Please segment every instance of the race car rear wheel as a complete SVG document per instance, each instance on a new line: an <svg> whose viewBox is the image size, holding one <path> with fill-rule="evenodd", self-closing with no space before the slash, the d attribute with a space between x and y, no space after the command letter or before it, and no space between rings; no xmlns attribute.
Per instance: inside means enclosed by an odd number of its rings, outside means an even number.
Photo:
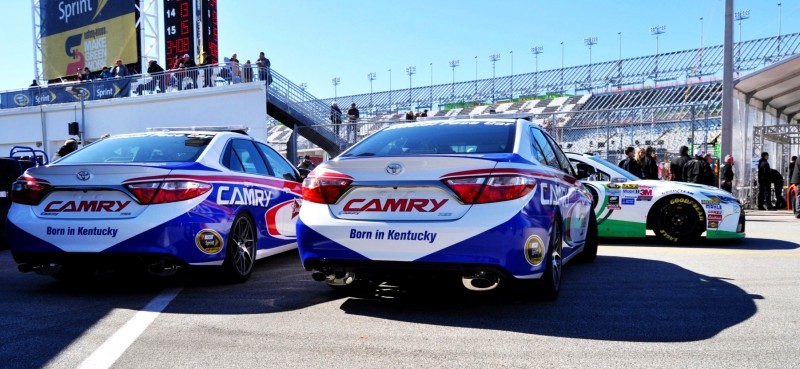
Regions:
<svg viewBox="0 0 800 369"><path fill-rule="evenodd" d="M563 237L561 217L557 215L554 219L550 234L550 241L548 247L548 252L544 274L539 282L539 286L538 291L541 298L547 300L555 300L558 296L560 290L563 268L562 251Z"/></svg>
<svg viewBox="0 0 800 369"><path fill-rule="evenodd" d="M596 216L592 210L589 217L589 221L585 243L583 250L576 258L577 261L587 263L591 263L596 259L598 248L598 230Z"/></svg>
<svg viewBox="0 0 800 369"><path fill-rule="evenodd" d="M657 237L667 242L678 244L687 243L698 239L705 229L706 216L702 207L693 199L683 196L677 196L664 199L655 204L649 216L654 216L653 229Z"/></svg>
<svg viewBox="0 0 800 369"><path fill-rule="evenodd" d="M245 214L239 214L234 220L228 237L226 254L226 258L223 266L230 279L235 282L243 282L250 278L256 258L256 234L254 224L250 217Z"/></svg>

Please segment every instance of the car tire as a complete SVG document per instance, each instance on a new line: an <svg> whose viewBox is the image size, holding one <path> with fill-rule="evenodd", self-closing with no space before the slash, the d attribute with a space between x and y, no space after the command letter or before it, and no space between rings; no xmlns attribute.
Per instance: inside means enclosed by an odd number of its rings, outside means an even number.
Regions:
<svg viewBox="0 0 800 369"><path fill-rule="evenodd" d="M548 252L545 264L545 269L541 279L538 282L538 294L541 299L548 301L554 300L558 297L560 290L563 271L563 227L561 217L556 215L553 220L547 252Z"/></svg>
<svg viewBox="0 0 800 369"><path fill-rule="evenodd" d="M675 244L686 244L697 240L706 228L706 216L704 211L698 202L691 198L683 196L676 196L663 199L656 204L649 215L655 217L653 224L653 230L657 237L663 241Z"/></svg>
<svg viewBox="0 0 800 369"><path fill-rule="evenodd" d="M222 267L231 281L241 283L247 281L251 275L256 258L256 232L254 223L250 217L246 214L242 213L235 218L232 224L228 237L226 245L226 257Z"/></svg>
<svg viewBox="0 0 800 369"><path fill-rule="evenodd" d="M582 252L576 256L576 261L584 263L591 263L596 259L598 248L598 229L596 216L592 210L589 217L589 223L584 247Z"/></svg>

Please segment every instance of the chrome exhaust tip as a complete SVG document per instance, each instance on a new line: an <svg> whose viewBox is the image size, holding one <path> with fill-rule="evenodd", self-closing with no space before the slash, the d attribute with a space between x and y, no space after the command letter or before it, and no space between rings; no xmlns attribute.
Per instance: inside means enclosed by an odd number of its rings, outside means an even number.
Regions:
<svg viewBox="0 0 800 369"><path fill-rule="evenodd" d="M470 275L462 276L462 283L467 290L478 291L489 291L495 289L499 284L499 277L493 273L489 272L481 271Z"/></svg>

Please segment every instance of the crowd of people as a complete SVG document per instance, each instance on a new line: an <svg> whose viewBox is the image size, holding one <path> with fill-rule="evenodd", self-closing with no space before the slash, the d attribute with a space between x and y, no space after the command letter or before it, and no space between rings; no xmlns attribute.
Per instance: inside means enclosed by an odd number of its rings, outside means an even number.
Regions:
<svg viewBox="0 0 800 369"><path fill-rule="evenodd" d="M690 157L688 146L681 146L678 155L659 166L659 161L653 147L637 148L630 146L624 150L625 158L618 163L620 167L642 179L666 180L700 184L718 187L729 192L733 192L733 184L735 176L733 155L727 154L722 163L716 163L712 155L699 148ZM757 204L759 210L772 210L785 208L784 179L780 171L770 167L768 152L763 152L758 163L758 197ZM790 184L800 185L800 170L796 155L792 156L789 166L789 173Z"/></svg>

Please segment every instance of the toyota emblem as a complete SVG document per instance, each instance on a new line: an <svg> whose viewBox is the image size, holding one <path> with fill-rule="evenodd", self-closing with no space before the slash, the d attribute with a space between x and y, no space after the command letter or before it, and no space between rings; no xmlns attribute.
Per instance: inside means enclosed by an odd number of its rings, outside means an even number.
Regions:
<svg viewBox="0 0 800 369"><path fill-rule="evenodd" d="M89 180L91 177L91 175L89 171L87 170L79 170L81 171L77 172L76 177L78 180L85 181Z"/></svg>
<svg viewBox="0 0 800 369"><path fill-rule="evenodd" d="M401 164L397 163L389 163L386 167L386 172L389 174L394 175L398 175L402 173L404 169L404 168Z"/></svg>

